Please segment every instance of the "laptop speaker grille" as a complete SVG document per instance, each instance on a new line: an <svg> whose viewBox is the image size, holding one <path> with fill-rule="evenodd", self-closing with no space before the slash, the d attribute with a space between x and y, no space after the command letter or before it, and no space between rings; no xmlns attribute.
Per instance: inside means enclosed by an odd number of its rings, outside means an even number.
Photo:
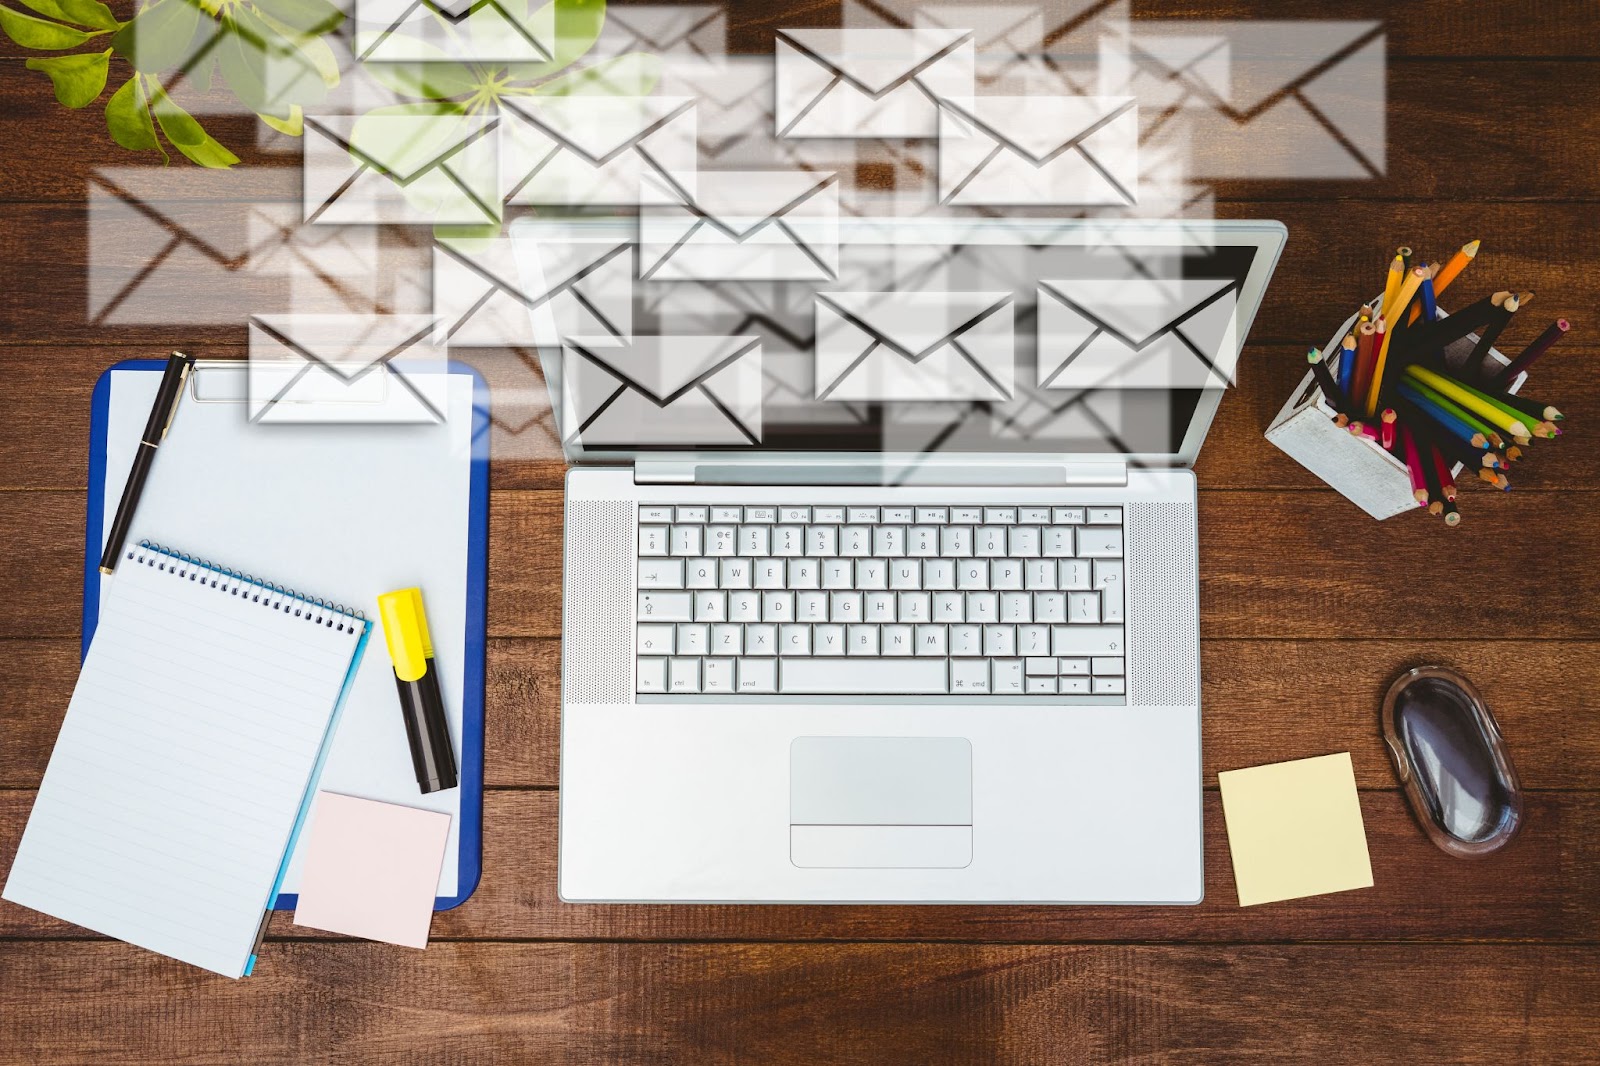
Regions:
<svg viewBox="0 0 1600 1066"><path fill-rule="evenodd" d="M1134 503L1127 506L1127 616L1135 621L1129 634L1129 704L1135 706L1189 705L1198 701L1198 597L1196 563L1197 541L1195 508L1185 504L1159 503Z"/></svg>
<svg viewBox="0 0 1600 1066"><path fill-rule="evenodd" d="M572 704L633 703L633 654L634 602L632 581L636 516L633 506L625 501L567 502L566 567L564 584L563 667L564 702Z"/></svg>

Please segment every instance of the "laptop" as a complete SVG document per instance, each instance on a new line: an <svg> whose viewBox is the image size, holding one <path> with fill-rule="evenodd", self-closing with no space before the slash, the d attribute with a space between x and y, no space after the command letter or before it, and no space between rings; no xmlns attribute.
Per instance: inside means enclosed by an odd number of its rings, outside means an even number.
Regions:
<svg viewBox="0 0 1600 1066"><path fill-rule="evenodd" d="M1011 220L852 219L830 226L725 227L697 249L693 233L662 243L635 219L519 220L511 232L567 459L562 662L559 896L569 902L1198 903L1204 894L1195 476L1191 469L1287 236L1279 222Z"/></svg>

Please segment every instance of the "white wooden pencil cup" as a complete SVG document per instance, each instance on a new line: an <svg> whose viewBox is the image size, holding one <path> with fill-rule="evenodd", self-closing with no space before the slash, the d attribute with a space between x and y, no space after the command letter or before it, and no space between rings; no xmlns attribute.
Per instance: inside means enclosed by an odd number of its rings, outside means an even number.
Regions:
<svg viewBox="0 0 1600 1066"><path fill-rule="evenodd" d="M1310 370L1264 434L1269 441L1378 521L1418 508L1407 467L1373 440L1334 425L1335 411L1318 386ZM1321 350L1329 355L1328 367L1337 379L1342 341L1355 324L1358 315L1352 314ZM1479 337L1470 334L1445 348L1445 360L1450 367L1459 368L1466 361ZM1505 390L1517 394L1528 376L1525 371L1508 384ZM1489 358L1503 366L1510 362L1498 349L1491 349ZM1457 464L1454 475L1459 476L1462 467ZM1448 317L1441 308L1436 317Z"/></svg>

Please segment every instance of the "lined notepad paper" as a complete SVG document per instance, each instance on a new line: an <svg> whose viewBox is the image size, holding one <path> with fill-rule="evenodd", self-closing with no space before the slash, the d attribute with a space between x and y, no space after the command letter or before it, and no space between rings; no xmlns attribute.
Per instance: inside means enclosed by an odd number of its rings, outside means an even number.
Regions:
<svg viewBox="0 0 1600 1066"><path fill-rule="evenodd" d="M133 548L121 559L3 893L5 899L233 978L247 972L256 936L276 886L335 712L367 638L368 622L324 605L160 549Z"/></svg>

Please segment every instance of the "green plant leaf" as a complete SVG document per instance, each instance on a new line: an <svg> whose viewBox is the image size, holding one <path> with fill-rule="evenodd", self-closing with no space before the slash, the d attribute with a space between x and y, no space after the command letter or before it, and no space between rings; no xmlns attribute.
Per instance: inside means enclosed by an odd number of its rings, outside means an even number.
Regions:
<svg viewBox="0 0 1600 1066"><path fill-rule="evenodd" d="M196 120L174 102L159 86L155 84L151 91L151 109L162 132L182 154L197 164L207 168L226 169L239 162L238 157L210 136Z"/></svg>
<svg viewBox="0 0 1600 1066"><path fill-rule="evenodd" d="M189 63L216 30L216 24L208 17L202 22L202 11L193 0L157 0L120 29L110 40L116 54L126 59L141 73L154 74Z"/></svg>
<svg viewBox="0 0 1600 1066"><path fill-rule="evenodd" d="M473 93L481 81L480 76L464 64L453 62L428 62L414 63L370 63L365 66L365 73L396 93L428 100L444 100Z"/></svg>
<svg viewBox="0 0 1600 1066"><path fill-rule="evenodd" d="M529 92L540 95L648 95L655 87L661 77L661 62L658 57L647 53L634 52L624 54L591 66L576 70L533 87Z"/></svg>
<svg viewBox="0 0 1600 1066"><path fill-rule="evenodd" d="M287 119L293 106L319 104L326 97L327 87L322 75L297 47L247 8L234 8L224 21L223 38L218 49L218 65L225 82L241 102L254 111Z"/></svg>
<svg viewBox="0 0 1600 1066"><path fill-rule="evenodd" d="M341 74L338 60L332 49L322 37L312 33L304 33L258 10L257 14L264 22L293 44L320 77L326 87L331 88L340 84Z"/></svg>
<svg viewBox="0 0 1600 1066"><path fill-rule="evenodd" d="M82 108L95 100L106 87L111 49L101 53L83 53L63 56L31 58L25 64L28 69L43 71L52 79L58 101L68 108Z"/></svg>
<svg viewBox="0 0 1600 1066"><path fill-rule="evenodd" d="M307 34L320 35L328 33L336 29L343 23L345 16L338 8L324 0L251 0L258 13Z"/></svg>
<svg viewBox="0 0 1600 1066"><path fill-rule="evenodd" d="M136 73L114 93L108 102L105 111L108 129L114 141L124 148L132 151L157 150L166 156L158 141L149 107L139 82L141 77Z"/></svg>
<svg viewBox="0 0 1600 1066"><path fill-rule="evenodd" d="M304 127L303 109L296 104L291 109L289 118L285 120L269 114L258 114L259 118L267 125L278 132L291 137L299 137L303 135Z"/></svg>
<svg viewBox="0 0 1600 1066"><path fill-rule="evenodd" d="M0 5L0 27L12 41L23 47L42 50L63 50L76 47L105 31L88 32L54 22L18 12Z"/></svg>
<svg viewBox="0 0 1600 1066"><path fill-rule="evenodd" d="M449 102L423 102L388 106L372 110L359 117L352 128L350 140L352 151L357 159L372 162L393 173L408 174L437 156L447 145L461 136L460 118L466 111L460 104Z"/></svg>
<svg viewBox="0 0 1600 1066"><path fill-rule="evenodd" d="M524 23L537 34L543 26L553 26L552 58L549 62L538 64L512 64L501 68L515 83L529 85L551 77L566 69L590 51L603 28L606 10L605 0L553 0L532 14Z"/></svg>
<svg viewBox="0 0 1600 1066"><path fill-rule="evenodd" d="M121 24L106 5L98 0L20 0L23 4L39 14L61 22L102 30L117 30Z"/></svg>

